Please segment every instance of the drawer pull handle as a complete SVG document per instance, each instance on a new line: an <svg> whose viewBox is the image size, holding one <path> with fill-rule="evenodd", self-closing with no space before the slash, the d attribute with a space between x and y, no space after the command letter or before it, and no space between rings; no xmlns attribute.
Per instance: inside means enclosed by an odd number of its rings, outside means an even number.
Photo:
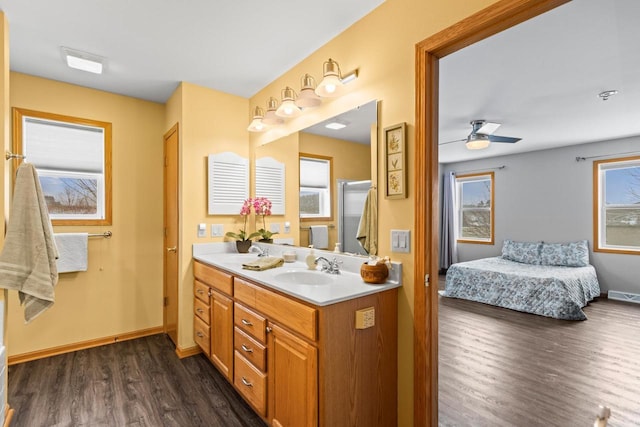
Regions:
<svg viewBox="0 0 640 427"><path fill-rule="evenodd" d="M200 308L197 308L196 311L201 314L205 312Z"/></svg>
<svg viewBox="0 0 640 427"><path fill-rule="evenodd" d="M196 334L199 338L203 338L204 337L203 333L198 331Z"/></svg>
<svg viewBox="0 0 640 427"><path fill-rule="evenodd" d="M253 326L253 323L248 320L244 319L241 320L242 324L243 324L247 326Z"/></svg>
<svg viewBox="0 0 640 427"><path fill-rule="evenodd" d="M253 349L252 349L248 347L243 344L242 343L241 347L243 350L244 351L248 353L253 353Z"/></svg>
<svg viewBox="0 0 640 427"><path fill-rule="evenodd" d="M197 290L196 292L201 295L205 294L203 293L205 292L201 289L197 289Z"/></svg>
<svg viewBox="0 0 640 427"><path fill-rule="evenodd" d="M243 384L248 387L253 387L253 384L247 380L243 377L241 379Z"/></svg>

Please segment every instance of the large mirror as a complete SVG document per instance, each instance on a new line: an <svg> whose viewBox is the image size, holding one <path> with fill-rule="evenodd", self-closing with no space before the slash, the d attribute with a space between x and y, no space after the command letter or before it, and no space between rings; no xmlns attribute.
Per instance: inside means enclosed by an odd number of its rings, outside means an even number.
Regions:
<svg viewBox="0 0 640 427"><path fill-rule="evenodd" d="M378 102L372 101L358 107L300 131L256 148L254 162L264 159L272 159L285 165L285 212L283 217L277 216L270 218L270 227L279 231L279 235L285 242L305 247L312 243L316 247L333 250L338 246L341 252L366 254L364 247L375 253L377 230L373 225L377 223L377 169L378 135L377 120Z"/></svg>

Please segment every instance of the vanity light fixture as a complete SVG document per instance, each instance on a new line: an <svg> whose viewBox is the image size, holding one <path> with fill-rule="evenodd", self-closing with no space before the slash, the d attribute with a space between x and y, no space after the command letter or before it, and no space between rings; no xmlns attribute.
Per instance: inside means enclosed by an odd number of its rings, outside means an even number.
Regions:
<svg viewBox="0 0 640 427"><path fill-rule="evenodd" d="M105 59L99 56L89 53L80 51L65 47L61 47L61 51L67 65L72 68L96 74L102 74L104 67Z"/></svg>
<svg viewBox="0 0 640 427"><path fill-rule="evenodd" d="M267 127L263 122L264 110L258 106L255 106L254 112L252 121L248 127L247 130L251 132L261 132L266 131Z"/></svg>
<svg viewBox="0 0 640 427"><path fill-rule="evenodd" d="M305 74L301 79L301 90L296 100L295 101L295 105L301 108L311 108L320 105L322 101L320 97L316 95L315 90L316 86L314 78L310 74Z"/></svg>
<svg viewBox="0 0 640 427"><path fill-rule="evenodd" d="M477 133L473 133L468 136L466 144L466 148L470 150L476 150L483 149L487 148L490 144L489 136L487 135Z"/></svg>
<svg viewBox="0 0 640 427"><path fill-rule="evenodd" d="M344 90L344 84L357 78L357 70L355 70L344 77L341 74L340 68L338 63L329 58L329 60L323 63L323 79L316 89L315 93L321 97L336 97L341 95Z"/></svg>
<svg viewBox="0 0 640 427"><path fill-rule="evenodd" d="M261 123L269 126L274 125L284 124L284 120L276 115L276 111L278 107L278 102L274 97L270 97L267 103L267 109L262 119Z"/></svg>
<svg viewBox="0 0 640 427"><path fill-rule="evenodd" d="M277 109L275 113L277 116L285 118L291 118L299 116L301 113L300 109L294 102L296 98L296 94L294 90L288 86L282 90L282 100L281 104Z"/></svg>

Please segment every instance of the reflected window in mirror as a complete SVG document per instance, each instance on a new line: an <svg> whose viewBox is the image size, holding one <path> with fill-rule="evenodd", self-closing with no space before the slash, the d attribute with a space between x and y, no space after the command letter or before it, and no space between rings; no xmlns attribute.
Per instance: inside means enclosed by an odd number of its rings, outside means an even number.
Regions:
<svg viewBox="0 0 640 427"><path fill-rule="evenodd" d="M331 205L332 197L331 191L332 171L332 158L329 157L300 153L300 183L299 212L301 220L331 219L332 215Z"/></svg>

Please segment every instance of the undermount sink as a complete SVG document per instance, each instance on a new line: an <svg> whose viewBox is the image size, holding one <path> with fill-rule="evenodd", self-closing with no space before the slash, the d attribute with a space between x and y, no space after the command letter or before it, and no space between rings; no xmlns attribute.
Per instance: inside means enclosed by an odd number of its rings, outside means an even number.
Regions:
<svg viewBox="0 0 640 427"><path fill-rule="evenodd" d="M287 284L310 285L325 285L333 282L333 278L325 273L300 270L302 271L288 271L277 274L272 278L276 281Z"/></svg>

